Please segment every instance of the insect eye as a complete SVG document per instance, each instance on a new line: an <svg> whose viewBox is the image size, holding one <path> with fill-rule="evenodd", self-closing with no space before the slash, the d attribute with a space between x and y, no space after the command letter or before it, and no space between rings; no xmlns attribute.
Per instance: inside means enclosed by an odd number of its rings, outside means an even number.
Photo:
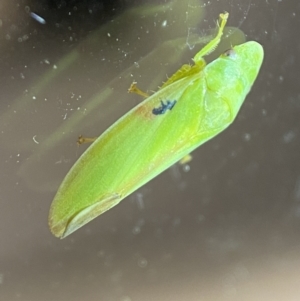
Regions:
<svg viewBox="0 0 300 301"><path fill-rule="evenodd" d="M234 49L230 49L226 50L223 54L226 58L227 57L234 59L236 58L236 53Z"/></svg>

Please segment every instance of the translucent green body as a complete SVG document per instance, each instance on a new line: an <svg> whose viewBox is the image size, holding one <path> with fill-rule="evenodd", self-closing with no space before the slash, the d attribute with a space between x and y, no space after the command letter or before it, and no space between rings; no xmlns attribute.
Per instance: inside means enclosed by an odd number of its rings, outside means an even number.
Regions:
<svg viewBox="0 0 300 301"><path fill-rule="evenodd" d="M251 41L232 48L206 66L203 56L212 51L219 42L229 14L222 14L218 35L194 57L195 66L185 65L166 82L159 91L149 97L122 117L99 137L80 158L70 170L60 187L51 206L49 218L50 229L55 236L63 238L76 230L94 218L116 205L127 196L162 172L199 146L225 129L232 123L252 86L258 74L263 58L263 49L259 43ZM177 101L173 108L157 115L153 114L153 109L161 106L161 101Z"/></svg>

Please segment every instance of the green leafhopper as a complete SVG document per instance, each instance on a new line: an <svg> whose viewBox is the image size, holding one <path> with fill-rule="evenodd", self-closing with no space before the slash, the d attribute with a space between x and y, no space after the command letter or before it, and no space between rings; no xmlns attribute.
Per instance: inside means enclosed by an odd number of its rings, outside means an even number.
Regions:
<svg viewBox="0 0 300 301"><path fill-rule="evenodd" d="M184 65L167 80L157 92L147 98L122 117L103 133L85 152L73 166L61 184L50 208L49 225L52 232L57 237L64 238L93 219L116 205L127 196L187 155L196 148L226 129L234 120L237 114L257 76L263 60L263 47L255 41L250 41L227 50L218 58L207 65L203 57L213 51L219 43L228 17L228 13L220 14L220 23L216 37L197 53L194 58L194 65Z"/></svg>

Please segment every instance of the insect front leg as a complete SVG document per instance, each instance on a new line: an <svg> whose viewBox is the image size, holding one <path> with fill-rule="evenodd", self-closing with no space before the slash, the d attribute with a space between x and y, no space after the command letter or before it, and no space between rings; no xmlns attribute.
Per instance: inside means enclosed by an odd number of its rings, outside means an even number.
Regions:
<svg viewBox="0 0 300 301"><path fill-rule="evenodd" d="M219 24L219 20L217 24L218 30L216 37L213 39L198 52L193 59L196 65L200 64L204 64L201 62L203 61L203 57L209 54L214 51L220 42L221 38L223 34L224 29L228 19L229 14L226 11L225 13L221 13L219 17L220 17L220 22Z"/></svg>

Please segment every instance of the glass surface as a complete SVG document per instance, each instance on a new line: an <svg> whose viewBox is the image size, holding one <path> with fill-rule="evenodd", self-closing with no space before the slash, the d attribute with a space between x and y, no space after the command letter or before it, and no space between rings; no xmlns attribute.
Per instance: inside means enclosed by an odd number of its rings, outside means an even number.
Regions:
<svg viewBox="0 0 300 301"><path fill-rule="evenodd" d="M180 300L298 300L300 291L299 281L300 261L300 153L299 25L300 3L296 1L193 0L153 1L57 1L0 1L0 8L0 99L0 153L0 300L42 301L91 300L121 301ZM56 239L49 231L47 221L50 204L60 183L70 168L88 146L76 146L77 135L97 136L142 99L126 92L132 81L137 81L140 88L151 93L184 63L188 63L214 29L218 14L226 10L230 13L228 37L242 42L244 32L247 40L256 40L264 46L265 59L258 78L234 123L225 131L193 152L193 160L185 165L175 165L138 190L115 207L63 240Z"/></svg>

